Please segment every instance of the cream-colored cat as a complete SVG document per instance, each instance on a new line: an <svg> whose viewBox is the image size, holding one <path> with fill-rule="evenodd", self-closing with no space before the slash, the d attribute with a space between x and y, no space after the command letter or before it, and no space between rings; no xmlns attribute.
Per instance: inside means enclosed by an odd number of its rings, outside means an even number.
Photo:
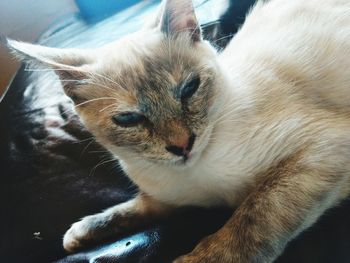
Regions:
<svg viewBox="0 0 350 263"><path fill-rule="evenodd" d="M190 0L166 0L155 25L113 43L94 50L62 50L9 41L9 46L19 55L52 67L61 79L66 93L75 102L77 111L88 128L104 146L120 159L125 171L140 188L140 194L134 199L95 215L89 216L72 225L64 237L64 248L74 252L87 242L94 242L167 215L176 207L185 205L238 207L230 220L216 233L206 238L189 254L179 258L174 262L272 262L281 253L288 242L316 221L323 212L349 195L350 187L350 0L281 0L261 1L254 7L242 28L223 52L219 54L202 38Z"/></svg>

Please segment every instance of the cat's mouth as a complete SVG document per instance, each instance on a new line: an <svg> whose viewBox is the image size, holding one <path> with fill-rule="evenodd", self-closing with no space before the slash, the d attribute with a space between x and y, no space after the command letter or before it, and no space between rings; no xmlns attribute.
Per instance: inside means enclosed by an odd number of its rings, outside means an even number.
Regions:
<svg viewBox="0 0 350 263"><path fill-rule="evenodd" d="M188 167L192 166L200 159L210 140L211 135L212 131L212 127L208 127L197 140L194 145L192 151L185 156L182 157L176 160L173 164L177 166L184 167Z"/></svg>
<svg viewBox="0 0 350 263"><path fill-rule="evenodd" d="M197 155L197 154L192 152L190 153L189 153L185 156L181 158L180 159L175 161L175 165L187 166L193 163L193 162Z"/></svg>
<svg viewBox="0 0 350 263"><path fill-rule="evenodd" d="M209 143L213 128L214 127L208 127L201 135L197 137L197 139L194 143L192 150L184 156L180 156L174 157L174 156L170 158L169 157L159 158L159 156L148 156L144 158L148 160L148 161L155 164L169 166L184 169L188 168L192 166L200 160L207 147Z"/></svg>

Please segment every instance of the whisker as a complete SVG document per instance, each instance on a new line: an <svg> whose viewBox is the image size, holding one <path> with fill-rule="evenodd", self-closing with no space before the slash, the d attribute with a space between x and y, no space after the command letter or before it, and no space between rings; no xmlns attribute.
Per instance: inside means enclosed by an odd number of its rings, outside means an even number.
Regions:
<svg viewBox="0 0 350 263"><path fill-rule="evenodd" d="M80 155L79 159L81 159L83 155L91 144L94 142L94 139L92 140L85 146Z"/></svg>
<svg viewBox="0 0 350 263"><path fill-rule="evenodd" d="M227 38L233 37L235 34L230 34L228 35L227 35L223 37L219 38L214 41L212 41L212 43L216 43L221 40L223 40Z"/></svg>
<svg viewBox="0 0 350 263"><path fill-rule="evenodd" d="M117 161L118 160L113 157L112 159L108 159L108 160L103 159L95 166L94 166L90 172L89 176L93 176L97 168L107 163L109 163L113 161Z"/></svg>
<svg viewBox="0 0 350 263"><path fill-rule="evenodd" d="M91 85L94 85L107 89L111 90L115 95L117 95L117 91L114 89L105 85L102 85L102 84L90 81L89 81L84 82Z"/></svg>
<svg viewBox="0 0 350 263"><path fill-rule="evenodd" d="M118 105L118 103L114 103L112 104L107 106L100 110L98 111L101 112L102 112L111 107Z"/></svg>
<svg viewBox="0 0 350 263"><path fill-rule="evenodd" d="M100 97L102 98L97 98L86 101L79 104L75 105L75 107L79 107L91 102L102 100L117 100L116 98L108 97ZM67 109L67 110L61 113L62 114L66 114L66 113L71 111L71 109Z"/></svg>
<svg viewBox="0 0 350 263"><path fill-rule="evenodd" d="M89 151L89 153L104 153L109 154L111 153L107 150L103 150L97 151L99 150L95 150L93 151Z"/></svg>
<svg viewBox="0 0 350 263"><path fill-rule="evenodd" d="M68 71L83 72L88 74L91 76L96 76L105 79L123 89L126 90L126 88L125 88L118 83L104 75L95 72L87 71L89 70L78 68L80 69L68 68L34 68L24 68L25 71L32 71L34 72L39 71L37 72L43 71L41 72L50 71Z"/></svg>
<svg viewBox="0 0 350 263"><path fill-rule="evenodd" d="M33 72L37 72L35 71L42 72L40 71L44 72L49 71L53 71L53 69L51 68L44 68L46 69L42 68L34 68L36 69L32 68L26 68L25 66L24 71Z"/></svg>
<svg viewBox="0 0 350 263"><path fill-rule="evenodd" d="M94 137L90 137L88 138L74 142L76 144L82 143L88 141L96 139Z"/></svg>
<svg viewBox="0 0 350 263"><path fill-rule="evenodd" d="M82 106L88 103L95 102L93 101L106 100L117 100L116 98L108 97L100 97L102 98L97 98L86 101L76 105L74 106L77 107Z"/></svg>
<svg viewBox="0 0 350 263"><path fill-rule="evenodd" d="M59 79L54 81L61 82L84 82L82 80L70 79L63 79L61 80Z"/></svg>
<svg viewBox="0 0 350 263"><path fill-rule="evenodd" d="M67 83L72 82L76 82L80 85L82 84L86 84L95 85L103 88L108 89L112 91L114 95L118 95L117 91L116 90L112 88L107 86L100 83L95 83L97 82L90 81L86 79L87 80L82 80L66 79L62 79L64 80L57 79L59 80L54 80L52 81L61 82L69 82Z"/></svg>

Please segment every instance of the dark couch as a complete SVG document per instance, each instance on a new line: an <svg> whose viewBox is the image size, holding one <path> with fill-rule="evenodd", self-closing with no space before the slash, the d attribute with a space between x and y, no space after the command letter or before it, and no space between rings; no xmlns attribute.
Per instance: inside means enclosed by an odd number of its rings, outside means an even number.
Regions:
<svg viewBox="0 0 350 263"><path fill-rule="evenodd" d="M95 142L90 134L85 130L74 111L71 101L63 94L61 86L56 76L51 71L33 71L24 64L18 72L0 106L0 117L1 209L0 262L148 262L169 262L177 256L190 251L201 238L217 230L233 212L223 208L207 210L198 208L185 208L166 220L121 237L116 237L99 246L68 257L62 249L62 236L72 223L82 217L127 200L133 196L137 190L136 186L132 185L115 162L111 162L108 152ZM316 225L306 231L290 244L278 262L299 262L316 263L350 262L350 203L346 201L338 207L327 212ZM37 42L45 45L61 47L93 47L112 41L129 32L137 29L142 23L141 17L146 13L154 12L157 0L120 13L96 24L88 24L78 15L71 15L50 28ZM223 14L218 11L219 1L203 0L197 2L197 10L206 38L219 48L223 47L241 24L249 7L255 1L241 0L232 0Z"/></svg>

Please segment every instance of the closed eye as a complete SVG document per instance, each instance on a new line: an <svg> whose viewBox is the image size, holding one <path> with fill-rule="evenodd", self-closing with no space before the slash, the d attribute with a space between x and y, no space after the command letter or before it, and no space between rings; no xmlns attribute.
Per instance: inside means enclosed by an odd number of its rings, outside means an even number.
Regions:
<svg viewBox="0 0 350 263"><path fill-rule="evenodd" d="M180 94L181 100L184 100L189 98L193 96L194 94L198 89L200 84L200 80L199 76L197 76L190 81L185 83L182 88Z"/></svg>
<svg viewBox="0 0 350 263"><path fill-rule="evenodd" d="M116 115L112 117L113 122L119 126L124 127L132 127L143 124L145 122L146 118L143 114L136 112L125 112Z"/></svg>

